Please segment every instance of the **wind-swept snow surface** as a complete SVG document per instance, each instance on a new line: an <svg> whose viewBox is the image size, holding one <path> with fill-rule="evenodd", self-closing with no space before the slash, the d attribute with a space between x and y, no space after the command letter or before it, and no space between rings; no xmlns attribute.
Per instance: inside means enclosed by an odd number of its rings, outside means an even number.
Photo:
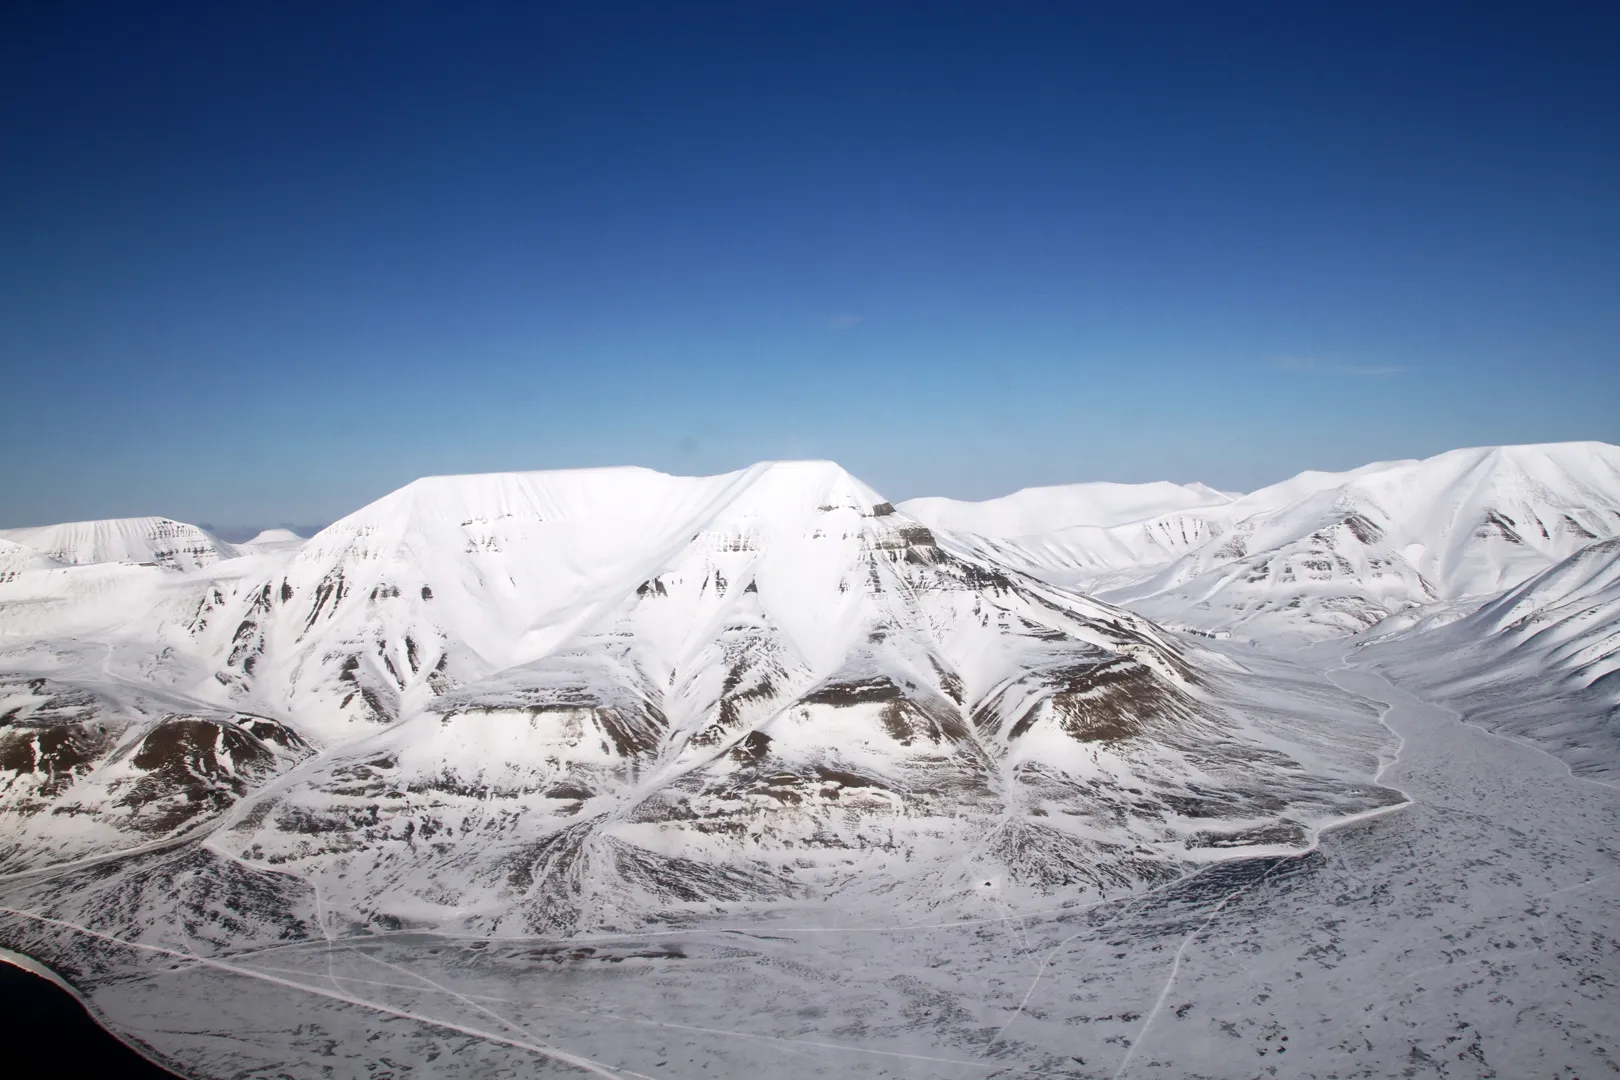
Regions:
<svg viewBox="0 0 1620 1080"><path fill-rule="evenodd" d="M923 499L896 507L830 462L774 462L711 478L622 469L424 478L307 538L264 536L234 548L165 518L10 531L0 543L0 944L42 959L83 991L117 1031L191 1075L371 1075L377 1065L448 1077L535 1071L618 1077L881 1075L906 1076L1587 1075L1605 1067L1616 945L1615 635L1620 451L1596 443L1470 451L1296 479L1246 496L1172 484L1032 489L986 505Z"/></svg>

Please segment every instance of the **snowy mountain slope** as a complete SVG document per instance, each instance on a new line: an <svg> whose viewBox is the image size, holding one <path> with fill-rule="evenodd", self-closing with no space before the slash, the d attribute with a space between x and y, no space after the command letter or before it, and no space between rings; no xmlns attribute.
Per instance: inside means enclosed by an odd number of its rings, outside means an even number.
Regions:
<svg viewBox="0 0 1620 1080"><path fill-rule="evenodd" d="M62 565L58 561L33 548L8 540L0 539L0 581L10 580L24 571L46 569Z"/></svg>
<svg viewBox="0 0 1620 1080"><path fill-rule="evenodd" d="M156 821L142 836L205 827L213 856L301 877L356 926L435 925L505 933L572 929L785 897L890 892L925 906L969 893L986 874L1021 890L1117 891L1236 850L1289 850L1307 843L1315 825L1396 797L1366 783L1373 746L1332 746L1244 712L1264 681L1167 637L1144 619L1050 585L938 538L831 463L791 461L700 479L632 469L427 478L358 511L291 551L244 555L183 576L131 565L27 573L0 591L0 653L20 676L56 665L19 717L19 747L47 729L107 737L61 763L17 750L16 794L3 803L28 841L10 857L18 869L43 856L63 817L76 822L72 851L114 848L129 838L68 805ZM190 816L178 818L134 776L152 739L179 746ZM101 695L72 719L47 702L64 694ZM868 876L860 868L911 864L904 875ZM261 719L287 734L277 751Z"/></svg>
<svg viewBox="0 0 1620 1080"><path fill-rule="evenodd" d="M195 569L238 554L232 546L198 527L160 517L138 517L78 522L28 528L0 530L0 539L35 549L60 563L87 564L110 562L152 563L171 569Z"/></svg>
<svg viewBox="0 0 1620 1080"><path fill-rule="evenodd" d="M1386 662L1415 685L1465 711L1470 720L1509 734L1529 737L1552 750L1581 774L1613 779L1620 776L1620 538L1595 542L1465 617L1436 626L1423 620L1410 627L1394 627L1366 646L1368 655Z"/></svg>
<svg viewBox="0 0 1620 1080"><path fill-rule="evenodd" d="M31 572L0 585L0 799L5 825L0 830L0 874L64 860L94 856L172 836L217 813L263 779L308 755L308 746L290 725L217 705L147 677L163 669L164 649L157 638L166 604L171 615L185 610L186 577L149 566L105 564ZM135 613L145 613L153 622L128 624Z"/></svg>
<svg viewBox="0 0 1620 1080"><path fill-rule="evenodd" d="M1457 450L1425 460L1374 464L1343 474L1306 473L1277 485L1208 506L1173 510L1145 520L1112 526L1079 524L1044 534L1009 538L998 534L1002 516L990 513L975 548L1051 581L1077 587L1177 626L1256 637L1287 631L1317 636L1354 632L1394 613L1440 601L1487 598L1545 569L1594 540L1620 535L1620 448L1599 442ZM973 514L957 505L951 519L973 526Z"/></svg>

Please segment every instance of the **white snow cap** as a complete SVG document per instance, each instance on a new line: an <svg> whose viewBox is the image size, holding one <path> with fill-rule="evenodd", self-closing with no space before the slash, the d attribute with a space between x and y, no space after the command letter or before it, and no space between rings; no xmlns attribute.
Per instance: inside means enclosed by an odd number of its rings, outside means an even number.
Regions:
<svg viewBox="0 0 1620 1080"><path fill-rule="evenodd" d="M241 547L254 546L261 546L273 544L293 544L302 543L305 538L290 529L282 528L272 528L263 530L251 539L237 546Z"/></svg>

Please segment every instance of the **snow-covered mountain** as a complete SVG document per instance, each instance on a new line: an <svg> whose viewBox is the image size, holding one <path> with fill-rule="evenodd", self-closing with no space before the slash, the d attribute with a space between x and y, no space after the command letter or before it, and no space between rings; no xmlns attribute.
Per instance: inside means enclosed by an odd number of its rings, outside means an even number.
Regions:
<svg viewBox="0 0 1620 1080"><path fill-rule="evenodd" d="M1213 633L1265 639L1281 632L1320 637L1358 631L1392 614L1441 602L1482 601L1543 571L1595 540L1620 536L1620 448L1598 442L1458 450L1420 461L1378 463L1344 473L1307 473L1245 495L1229 497L1198 486L1142 485L1139 495L1087 502L1088 486L1019 492L1021 514L1009 514L1005 499L976 505L921 499L902 505L924 523L961 532L977 552L1171 624ZM1008 524L1028 520L1048 527L1014 536ZM1122 521L1114 506L1131 507L1132 519Z"/></svg>
<svg viewBox="0 0 1620 1080"><path fill-rule="evenodd" d="M1382 736L1355 702L1311 700L1304 726L1289 677L1148 621L1244 637L1356 631L1384 619L1383 632L1465 644L1484 670L1511 653L1526 670L1557 666L1573 694L1608 694L1614 536L1620 533L1620 451L1598 443L1467 451L1296 479L1244 496L1172 484L1031 489L984 505L924 499L896 507L830 462L776 462L710 478L621 469L423 478L309 537L264 536L237 548L163 518L9 531L0 588L0 873L194 835L213 859L295 875L354 924L534 932L633 922L713 905L821 895L953 898L987 877L1035 891L1130 888L1222 854L1299 848L1322 823L1396 798L1366 781Z"/></svg>
<svg viewBox="0 0 1620 1080"><path fill-rule="evenodd" d="M1453 1058L1480 1077L1596 1063L1614 935L1613 878L1613 778L1620 773L1620 450L1590 444L1477 450L1295 479L1246 496L1172 484L1031 489L985 505L923 499L896 507L830 462L774 462L711 478L622 469L423 478L308 537L266 535L233 547L166 518L11 531L0 542L0 942L68 976L112 1027L195 1075L369 1075L377 1061L434 1074L524 1073L538 1061L610 1076L823 1075L862 1060L899 1077L980 1076L988 1069L1105 1076L1140 1068L1234 1076L1274 1053L1314 1075L1354 1062L1368 1076Z"/></svg>
<svg viewBox="0 0 1620 1080"><path fill-rule="evenodd" d="M892 894L926 905L969 894L985 876L1030 890L1110 891L1160 879L1200 859L1304 846L1318 824L1398 798L1366 781L1379 737L1367 713L1340 706L1350 738L1327 739L1292 722L1277 681L1163 633L1143 618L1053 585L934 534L830 462L783 462L701 479L628 469L430 478L409 485L286 550L257 550L176 576L155 567L105 564L24 571L0 590L0 678L6 679L4 870L196 833L215 858L298 876L355 924L459 926L490 932L570 929L791 896ZM909 863L905 875L867 873Z"/></svg>
<svg viewBox="0 0 1620 1080"><path fill-rule="evenodd" d="M243 554L254 554L287 550L301 546L306 538L289 529L279 527L262 530L250 539L234 546Z"/></svg>
<svg viewBox="0 0 1620 1080"><path fill-rule="evenodd" d="M193 570L236 555L236 550L224 541L195 526L160 517L134 517L0 530L0 540L32 549L57 562L77 565L112 562L150 563L172 569Z"/></svg>
<svg viewBox="0 0 1620 1080"><path fill-rule="evenodd" d="M1172 514L1226 505L1241 497L1197 483L1184 485L1165 482L1134 484L1097 482L1024 489L1007 496L980 502L966 502L936 497L919 498L900 503L901 510L937 528L966 532L1001 539L1014 539L1058 532L1073 528L1117 528Z"/></svg>

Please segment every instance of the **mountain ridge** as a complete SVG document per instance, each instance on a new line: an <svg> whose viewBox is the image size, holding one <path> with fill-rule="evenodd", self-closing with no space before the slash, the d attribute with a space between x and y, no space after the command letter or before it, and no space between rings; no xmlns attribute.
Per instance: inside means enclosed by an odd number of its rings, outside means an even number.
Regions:
<svg viewBox="0 0 1620 1080"><path fill-rule="evenodd" d="M1078 524L1040 535L1006 539L986 534L976 547L1045 578L1202 632L1244 632L1244 626L1275 626L1309 638L1361 630L1392 614L1434 602L1489 596L1549 567L1592 540L1620 533L1620 447L1588 442L1463 449L1426 459L1376 463L1343 473L1306 473L1218 504L1181 509L1115 527ZM973 513L970 504L953 508L959 522ZM920 506L925 522L934 504Z"/></svg>
<svg viewBox="0 0 1620 1080"><path fill-rule="evenodd" d="M1212 1044L1232 1067L1274 1053L1340 1069L1344 1043L1282 1036L1352 1024L1364 1071L1398 1071L1414 1061L1412 1008L1426 1008L1435 1052L1466 1060L1457 1016L1519 1032L1527 985L1558 1008L1550 1029L1592 1046L1610 937L1593 932L1612 867L1613 781L1620 767L1620 537L1580 536L1606 530L1612 479L1580 450L1465 453L1442 462L1304 476L1259 498L1189 489L1100 490L1001 516L1002 522L1130 519L1164 495L1182 508L1160 517L1007 539L929 525L830 463L767 463L711 478L630 469L423 478L301 540L273 539L208 562L62 562L0 540L0 705L0 926L6 943L87 985L112 1024L182 1052L205 1075L308 1074L387 1061L475 1074L534 1061L467 1056L499 1042L486 1021L529 1001L538 1047L588 1048L605 1075L767 1075L778 1043L856 1053L881 1053L912 1077L1018 1066L1072 1073L1080 1021L1099 1046L1138 1045L1155 1017L1197 1044L1188 1066L1206 1073ZM1364 1025L1398 978L1420 987L1379 1034ZM768 1053L751 1018L785 1015ZM1493 1048L1479 1075L1518 1066ZM1498 992L1511 949L1513 1000ZM1568 1024L1578 985L1584 1028Z"/></svg>
<svg viewBox="0 0 1620 1080"><path fill-rule="evenodd" d="M196 569L238 555L236 548L199 527L164 517L135 517L93 520L0 530L0 540L35 550L51 560L71 566L110 562L150 563L172 569Z"/></svg>
<svg viewBox="0 0 1620 1080"><path fill-rule="evenodd" d="M1302 849L1319 826L1399 798L1369 781L1381 733L1354 703L1312 700L1313 714L1341 717L1332 739L1292 718L1285 681L1168 624L1204 633L1349 634L1397 617L1466 613L1471 583L1495 595L1542 574L1573 546L1609 557L1598 535L1620 519L1620 450L1570 445L1470 451L1298 478L1245 496L1186 486L1082 488L1043 510L1119 522L1009 539L930 526L829 461L767 462L713 477L675 477L639 467L422 477L304 539L227 550L164 518L31 532L79 562L22 562L0 582L0 812L9 816L3 871L191 835L232 865L297 875L356 926L432 925L481 932L567 932L790 897L865 895L847 860L908 859L933 898L966 897L984 876L1034 894L1141 887L1205 859ZM1015 525L1041 517L1028 491L991 514ZM94 559L174 540L171 562ZM1156 551L1155 561L1110 568L1122 551ZM1477 617L1455 633L1506 641ZM1157 498L1180 508L1141 519Z"/></svg>

